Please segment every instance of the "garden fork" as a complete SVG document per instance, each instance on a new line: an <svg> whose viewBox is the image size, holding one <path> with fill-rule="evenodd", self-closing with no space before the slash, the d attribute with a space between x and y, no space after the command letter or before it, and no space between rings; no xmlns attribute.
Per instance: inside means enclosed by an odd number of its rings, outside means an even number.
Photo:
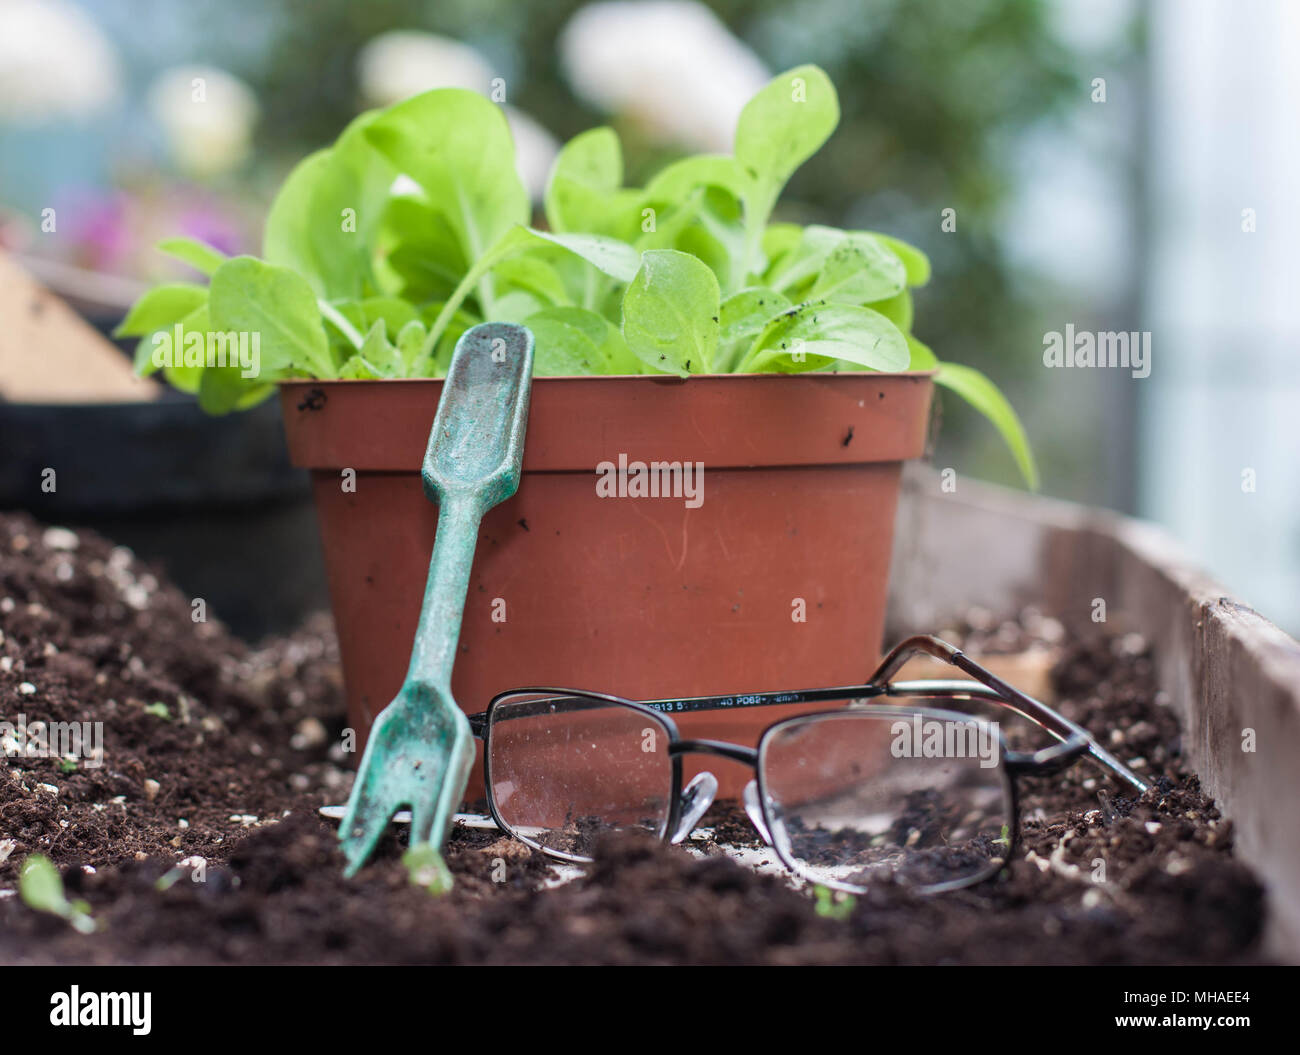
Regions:
<svg viewBox="0 0 1300 1055"><path fill-rule="evenodd" d="M465 788L475 751L468 721L451 693L451 678L480 522L487 510L512 496L519 486L533 362L533 336L522 326L493 322L471 328L458 341L442 391L422 468L425 495L439 506L437 533L409 670L397 696L375 719L338 835L347 863L345 874L352 877L367 860L394 814L404 805L411 809L410 847L426 844L439 851Z"/></svg>

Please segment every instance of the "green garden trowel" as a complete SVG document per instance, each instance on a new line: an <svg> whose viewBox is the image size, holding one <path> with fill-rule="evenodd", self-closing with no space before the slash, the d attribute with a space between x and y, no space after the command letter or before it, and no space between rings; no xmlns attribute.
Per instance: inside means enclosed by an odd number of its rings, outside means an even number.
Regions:
<svg viewBox="0 0 1300 1055"><path fill-rule="evenodd" d="M486 511L513 495L519 486L533 364L533 336L524 326L492 322L469 329L458 342L443 387L422 467L425 494L439 506L436 538L409 670L397 697L375 719L338 835L347 861L346 876L354 875L369 857L394 814L404 805L411 809L410 846L440 850L465 789L475 750L468 721L451 694L451 678L480 522Z"/></svg>

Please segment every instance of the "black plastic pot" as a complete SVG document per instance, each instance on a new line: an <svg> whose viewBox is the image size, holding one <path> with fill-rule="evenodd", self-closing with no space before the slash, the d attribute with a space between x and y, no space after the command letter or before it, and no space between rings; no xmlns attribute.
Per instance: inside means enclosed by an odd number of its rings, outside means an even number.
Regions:
<svg viewBox="0 0 1300 1055"><path fill-rule="evenodd" d="M271 400L251 411L215 419L201 412L193 400L171 393L159 402L62 406L0 403L0 510L26 510L47 523L92 528L148 559L158 559L184 592L207 601L208 611L248 638L296 626L308 612L329 606L320 543L306 472L293 469L288 461L278 401ZM47 469L55 470L54 491L42 489Z"/></svg>

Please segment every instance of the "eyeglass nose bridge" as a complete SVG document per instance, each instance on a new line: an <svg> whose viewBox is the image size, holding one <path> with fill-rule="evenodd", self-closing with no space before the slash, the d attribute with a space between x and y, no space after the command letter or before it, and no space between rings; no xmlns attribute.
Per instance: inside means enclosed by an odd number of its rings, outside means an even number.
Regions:
<svg viewBox="0 0 1300 1055"><path fill-rule="evenodd" d="M675 844L680 842L687 836L710 806L717 792L718 783L713 774L706 771L698 774L682 792L680 809L681 817L671 840ZM669 756L680 756L690 753L699 753L713 755L753 767L758 765L758 753L755 748L720 741L691 739L675 741L669 745Z"/></svg>
<svg viewBox="0 0 1300 1055"><path fill-rule="evenodd" d="M672 844L678 844L684 840L696 826L713 802L718 789L718 779L710 772L706 771L698 774L682 791L680 801L680 819L671 839Z"/></svg>

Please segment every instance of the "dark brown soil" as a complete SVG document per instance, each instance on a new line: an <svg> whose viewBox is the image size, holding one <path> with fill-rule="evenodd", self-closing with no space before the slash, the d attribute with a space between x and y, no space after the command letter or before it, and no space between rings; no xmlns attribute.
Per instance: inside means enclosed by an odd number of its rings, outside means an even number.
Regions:
<svg viewBox="0 0 1300 1055"><path fill-rule="evenodd" d="M1068 643L1055 675L1062 709L1126 759L1139 758L1161 787L1136 803L1086 763L1025 789L1022 846L999 879L964 891L927 898L889 885L857 898L843 919L819 914L814 897L730 860L726 846L761 846L742 811L724 803L705 818L713 836L691 841L696 854L627 836L605 839L586 876L552 889L549 862L497 832L457 829L447 850L456 888L438 899L409 884L396 832L358 879L343 880L332 825L318 818L317 807L346 799L349 765L335 746L343 723L336 652L327 617L291 636L250 648L213 621L194 623L190 603L152 570L92 535L71 536L17 515L0 519L0 720L103 721L104 766L13 758L0 768L0 889L13 892L22 860L39 851L60 866L69 895L87 900L99 928L89 936L0 892L0 959L6 962L301 963L1214 963L1255 961L1263 908L1261 886L1231 854L1232 829L1180 767L1179 732L1171 711L1156 700L1151 662L1138 638ZM1034 641L1036 616L1001 625L1001 639L969 626L967 648Z"/></svg>

